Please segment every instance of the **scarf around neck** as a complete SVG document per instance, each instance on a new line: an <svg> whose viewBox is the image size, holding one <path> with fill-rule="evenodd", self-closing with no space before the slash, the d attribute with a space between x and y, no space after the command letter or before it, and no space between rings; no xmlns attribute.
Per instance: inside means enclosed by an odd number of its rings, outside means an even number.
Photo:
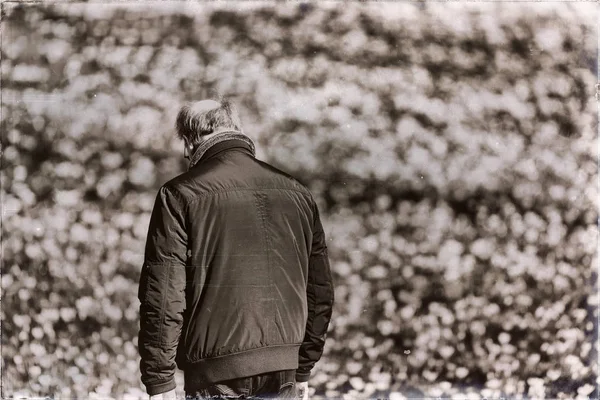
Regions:
<svg viewBox="0 0 600 400"><path fill-rule="evenodd" d="M188 170L190 169L198 163L202 157L210 148L218 143L230 140L240 140L244 142L250 146L252 155L255 156L255 146L253 141L247 136L243 133L239 131L233 130L228 130L217 133L215 136L201 142L190 158Z"/></svg>

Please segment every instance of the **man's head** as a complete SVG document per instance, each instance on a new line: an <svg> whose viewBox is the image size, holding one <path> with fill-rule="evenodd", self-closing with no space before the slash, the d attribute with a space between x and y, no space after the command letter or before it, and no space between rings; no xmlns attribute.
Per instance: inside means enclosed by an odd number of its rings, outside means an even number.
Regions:
<svg viewBox="0 0 600 400"><path fill-rule="evenodd" d="M176 123L176 130L178 137L184 141L187 155L191 155L193 149L209 136L224 131L241 131L241 123L236 109L234 105L226 99L216 100L209 99L196 102L182 107L177 116Z"/></svg>

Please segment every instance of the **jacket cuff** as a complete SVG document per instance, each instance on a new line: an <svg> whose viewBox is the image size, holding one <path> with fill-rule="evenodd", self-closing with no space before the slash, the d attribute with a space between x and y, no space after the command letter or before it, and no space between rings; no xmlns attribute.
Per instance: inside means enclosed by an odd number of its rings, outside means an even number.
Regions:
<svg viewBox="0 0 600 400"><path fill-rule="evenodd" d="M150 384L145 384L147 393L152 396L167 392L176 388L176 383L174 379L171 380L164 383Z"/></svg>
<svg viewBox="0 0 600 400"><path fill-rule="evenodd" d="M307 382L309 379L311 374L310 370L309 372L304 372L296 371L296 377L295 375L296 381L297 382Z"/></svg>

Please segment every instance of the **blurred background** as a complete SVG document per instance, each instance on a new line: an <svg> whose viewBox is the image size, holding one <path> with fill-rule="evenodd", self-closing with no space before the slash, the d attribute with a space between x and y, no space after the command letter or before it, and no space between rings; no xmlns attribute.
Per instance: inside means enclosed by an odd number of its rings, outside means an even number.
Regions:
<svg viewBox="0 0 600 400"><path fill-rule="evenodd" d="M1 79L2 335L3 397L50 396L65 398L136 398L144 395L137 366L138 282L150 213L158 187L187 167L173 129L176 112L183 102L201 99L216 90L231 97L240 110L246 133L256 142L259 157L294 175L309 186L321 206L335 280L336 304L325 352L310 381L315 398L597 398L598 158L596 98L598 6L592 3L317 3L284 2L26 4L2 3Z"/></svg>

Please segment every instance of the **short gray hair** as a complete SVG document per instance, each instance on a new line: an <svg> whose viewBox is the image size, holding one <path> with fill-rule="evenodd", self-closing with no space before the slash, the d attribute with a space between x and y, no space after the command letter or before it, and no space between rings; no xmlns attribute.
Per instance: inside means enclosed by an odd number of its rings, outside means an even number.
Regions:
<svg viewBox="0 0 600 400"><path fill-rule="evenodd" d="M184 105L180 110L176 119L176 128L177 136L188 143L195 145L200 143L201 137L212 133L219 129L228 129L241 131L241 122L236 107L227 98L221 98L218 100L214 100L217 107L201 112L195 109L194 104Z"/></svg>

